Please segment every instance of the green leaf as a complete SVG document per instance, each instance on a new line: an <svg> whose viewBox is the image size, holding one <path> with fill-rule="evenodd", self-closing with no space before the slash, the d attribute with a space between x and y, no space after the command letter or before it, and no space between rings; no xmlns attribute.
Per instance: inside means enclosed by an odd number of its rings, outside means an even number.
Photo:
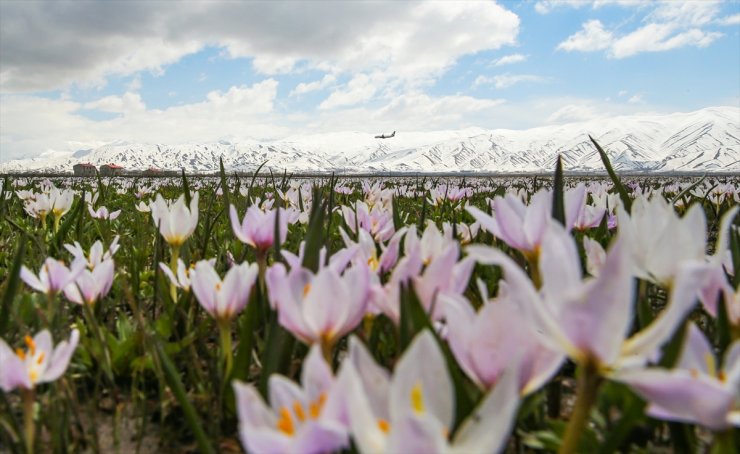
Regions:
<svg viewBox="0 0 740 454"><path fill-rule="evenodd" d="M186 204L189 206L191 202L191 193L188 181L185 173L185 169L184 166L181 170L183 189Z"/></svg>
<svg viewBox="0 0 740 454"><path fill-rule="evenodd" d="M219 157L219 166L220 164L219 170L221 187L223 192L224 201L224 205L227 211L231 203L230 198L229 188L222 157Z"/></svg>
<svg viewBox="0 0 740 454"><path fill-rule="evenodd" d="M200 419L194 407L188 398L178 372L162 345L161 341L157 337L152 337L154 352L157 356L160 363L166 380L175 397L182 408L186 422L195 436L199 451L203 453L215 453L213 446L207 438Z"/></svg>
<svg viewBox="0 0 740 454"><path fill-rule="evenodd" d="M552 217L562 225L565 226L566 222L565 216L564 193L564 188L563 173L562 160L560 155L558 155L554 176L553 188L552 211Z"/></svg>
<svg viewBox="0 0 740 454"><path fill-rule="evenodd" d="M684 189L671 200L671 206L675 205L675 203L686 195L705 180L708 174L704 174L701 178L693 184L688 187Z"/></svg>
<svg viewBox="0 0 740 454"><path fill-rule="evenodd" d="M254 173L251 180L249 188L248 187L246 206L248 207L251 203L251 196L255 181L259 173L262 168L268 161L268 159L260 164Z"/></svg>
<svg viewBox="0 0 740 454"><path fill-rule="evenodd" d="M627 213L631 213L632 200L629 194L612 167L608 156L601 146L596 141L593 137L589 135L590 139L595 146L608 173L615 187L619 194L625 209Z"/></svg>
<svg viewBox="0 0 740 454"><path fill-rule="evenodd" d="M327 202L322 200L322 193L320 187L314 187L312 204L309 222L305 238L303 267L309 269L315 273L319 270L320 250L324 243L323 237L324 231L324 221L326 213Z"/></svg>
<svg viewBox="0 0 740 454"><path fill-rule="evenodd" d="M9 276L4 289L0 314L0 337L5 337L8 322L11 310L11 305L20 285L20 272L25 252L27 238L24 234L19 238L14 258L8 276Z"/></svg>

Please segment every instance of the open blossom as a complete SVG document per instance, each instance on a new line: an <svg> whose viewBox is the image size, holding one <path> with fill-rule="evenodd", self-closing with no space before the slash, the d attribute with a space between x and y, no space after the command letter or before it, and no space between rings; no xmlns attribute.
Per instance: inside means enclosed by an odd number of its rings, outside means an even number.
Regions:
<svg viewBox="0 0 740 454"><path fill-rule="evenodd" d="M294 268L287 272L284 266L278 263L268 269L265 278L271 304L277 308L279 323L306 344L319 343L330 348L340 338L358 326L365 314L369 300L370 269L366 266L354 266L348 269L341 276L333 267L323 267L315 274L304 268Z"/></svg>
<svg viewBox="0 0 740 454"><path fill-rule="evenodd" d="M504 445L515 419L519 401L516 373L507 369L495 388L485 396L482 402L461 425L452 439L448 439L454 419L454 394L453 385L442 353L430 332L425 331L416 336L397 364L393 376L375 362L370 352L354 337L350 338L349 356L342 365L338 380L347 394L345 398L354 442L361 453L443 453L498 452Z"/></svg>
<svg viewBox="0 0 740 454"><path fill-rule="evenodd" d="M51 212L56 219L60 218L69 211L74 200L74 191L70 189L60 190L55 187L50 191L49 197L51 204Z"/></svg>
<svg viewBox="0 0 740 454"><path fill-rule="evenodd" d="M631 252L635 274L639 277L667 287L671 286L681 266L689 262L706 263L705 253L707 234L706 216L700 203L692 205L683 217L679 218L672 206L658 194L649 200L643 197L635 198L630 215L624 209L618 209L619 227L622 234L627 237L627 242ZM722 219L716 251L722 252L711 260L722 261L726 246L728 226L737 211L736 208L727 212Z"/></svg>
<svg viewBox="0 0 740 454"><path fill-rule="evenodd" d="M443 297L444 311L448 329L446 338L454 355L464 372L482 389L491 389L499 379L506 368L514 363L518 365L519 389L522 394L529 394L544 385L559 368L565 356L547 346L547 338L538 333L527 319L522 308L507 293L505 283L502 282L498 298L485 302L477 313L469 302L463 297ZM518 356L519 362L515 362Z"/></svg>
<svg viewBox="0 0 740 454"><path fill-rule="evenodd" d="M206 260L198 261L190 274L190 286L194 295L203 308L212 316L218 320L223 321L231 320L244 309L248 302L250 295L258 274L257 264L243 263L232 267L226 274L222 281L214 269L212 263Z"/></svg>
<svg viewBox="0 0 740 454"><path fill-rule="evenodd" d="M242 221L240 223L235 206L230 205L230 218L233 231L235 236L241 241L251 246L259 251L264 251L272 247L275 241L275 232L276 212L275 208L264 211L254 204L248 208ZM282 210L280 216L278 230L280 245L284 242L287 236L288 222L288 215Z"/></svg>
<svg viewBox="0 0 740 454"><path fill-rule="evenodd" d="M630 370L617 374L614 378L625 383L650 403L646 413L654 418L698 424L713 430L721 431L735 426L740 428L740 341L735 342L727 348L721 368L719 367L712 347L697 326L691 323L689 327L688 335L676 368L672 369L650 368Z"/></svg>
<svg viewBox="0 0 740 454"><path fill-rule="evenodd" d="M708 266L692 263L682 267L678 273L666 307L650 325L629 337L633 321L633 294L634 282L629 250L624 237L618 237L608 252L604 264L596 278L582 280L581 262L572 237L558 224L551 220L552 224L542 244L539 264L543 278L542 288L537 290L524 272L512 259L502 252L485 246L469 246L467 252L481 263L498 265L503 268L508 288L511 294L525 310L534 326L548 338L551 345L579 363L593 363L604 375L623 367L638 367L656 359L661 347L671 336L687 314L694 306L698 290L708 274Z"/></svg>
<svg viewBox="0 0 740 454"><path fill-rule="evenodd" d="M119 236L117 235L113 240L108 249L104 252L102 243L100 240L96 241L90 248L89 254L86 254L79 242L75 241L73 245L68 243L64 245L65 249L73 255L75 261L82 261L89 269L93 269L103 261L112 258L119 248Z"/></svg>
<svg viewBox="0 0 740 454"><path fill-rule="evenodd" d="M32 337L26 336L24 340L27 348L23 349L19 348L14 351L9 347L5 340L0 339L0 387L5 393L17 388L30 390L39 384L53 381L59 378L66 370L70 360L77 346L79 338L79 332L75 329L71 334L69 341L62 341L54 348L49 330L44 330Z"/></svg>
<svg viewBox="0 0 740 454"><path fill-rule="evenodd" d="M173 203L169 203L163 199L161 195L157 194L155 201L150 204L153 221L159 228L161 234L170 246L175 247L181 246L194 232L198 222L199 211L198 207L199 195L197 191L193 196L189 207L185 204L184 195L182 195Z"/></svg>
<svg viewBox="0 0 740 454"><path fill-rule="evenodd" d="M347 427L342 421L343 402L346 398L337 385L330 368L323 359L319 346L314 346L310 351L303 365L301 376L301 386L280 375L272 375L269 379L269 408L252 384L247 384L235 380L233 385L236 397L236 404L239 421L239 433L242 443L247 451L254 454L273 453L315 454L338 451L349 446L349 439Z"/></svg>
<svg viewBox="0 0 740 454"><path fill-rule="evenodd" d="M110 258L101 261L91 269L83 269L73 282L67 285L64 289L65 297L72 302L82 305L83 304L91 305L107 295L111 288L114 279L115 271L114 259ZM74 263L82 263L84 268L85 262L80 260Z"/></svg>
<svg viewBox="0 0 740 454"><path fill-rule="evenodd" d="M85 266L84 263L75 261L69 268L61 261L50 257L45 260L37 276L24 265L21 269L20 276L23 281L32 288L37 291L52 296L60 292L82 272Z"/></svg>
<svg viewBox="0 0 740 454"><path fill-rule="evenodd" d="M395 231L392 211L388 208L381 204L374 204L371 209L367 203L357 201L353 207L343 206L341 208L344 219L347 226L352 233L356 233L357 228L365 230L378 242L386 242L392 237Z"/></svg>
<svg viewBox="0 0 740 454"><path fill-rule="evenodd" d="M460 248L457 242L452 242L427 266L422 274L412 277L414 289L422 305L434 321L443 317L443 306L439 301L439 297L443 295L461 295L467 287L476 261L468 256L458 262Z"/></svg>
<svg viewBox="0 0 740 454"><path fill-rule="evenodd" d="M194 263L187 267L185 263L182 259L178 259L177 264L177 270L175 274L168 265L162 262L158 263L160 268L175 287L180 288L186 291L190 291L191 283L191 273L195 267ZM216 262L215 258L207 260L211 267L215 266ZM230 258L232 266L233 264L233 256L230 251L227 251L227 258Z"/></svg>

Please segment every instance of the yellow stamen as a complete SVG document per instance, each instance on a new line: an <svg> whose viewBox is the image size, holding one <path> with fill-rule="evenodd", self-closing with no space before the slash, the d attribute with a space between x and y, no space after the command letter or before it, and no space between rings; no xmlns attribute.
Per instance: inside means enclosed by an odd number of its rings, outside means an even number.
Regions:
<svg viewBox="0 0 740 454"><path fill-rule="evenodd" d="M377 424L379 429L383 432L387 434L390 430L390 424L387 420L380 418L382 419L378 419Z"/></svg>
<svg viewBox="0 0 740 454"><path fill-rule="evenodd" d="M31 356L35 355L35 353L36 345L34 341L30 336L26 335L24 338L24 342L26 343L30 350Z"/></svg>
<svg viewBox="0 0 740 454"><path fill-rule="evenodd" d="M221 287L221 282L217 282L215 287L216 289L216 291L220 291Z"/></svg>
<svg viewBox="0 0 740 454"><path fill-rule="evenodd" d="M309 407L309 414L312 419L318 419L318 418L325 403L327 398L325 391L324 393L321 393L317 401L310 404Z"/></svg>
<svg viewBox="0 0 740 454"><path fill-rule="evenodd" d="M303 290L303 298L306 298L307 294L310 292L311 288L311 284L309 283L308 283L304 285Z"/></svg>
<svg viewBox="0 0 740 454"><path fill-rule="evenodd" d="M45 357L44 352L40 352L40 353L36 361L37 364L39 365L43 362L44 358Z"/></svg>
<svg viewBox="0 0 740 454"><path fill-rule="evenodd" d="M25 360L26 355L25 351L20 348L16 348L15 352L18 357L22 360Z"/></svg>
<svg viewBox="0 0 740 454"><path fill-rule="evenodd" d="M285 407L280 408L280 418L276 425L279 430L287 435L291 436L294 434L295 430L294 424L291 415L290 411Z"/></svg>
<svg viewBox="0 0 740 454"><path fill-rule="evenodd" d="M294 414L295 414L297 419L302 422L306 421L305 420L305 413L303 407L299 401L295 401L293 405Z"/></svg>
<svg viewBox="0 0 740 454"><path fill-rule="evenodd" d="M419 381L413 387L410 394L411 404L415 412L420 413L424 413L425 409L424 407L422 385Z"/></svg>
<svg viewBox="0 0 740 454"><path fill-rule="evenodd" d="M716 363L714 356L710 353L706 353L704 359L707 366L707 370L709 375L712 376L717 376Z"/></svg>
<svg viewBox="0 0 740 454"><path fill-rule="evenodd" d="M373 256L368 259L367 263L369 267L372 271L377 271L378 267L379 267L379 263L374 254Z"/></svg>

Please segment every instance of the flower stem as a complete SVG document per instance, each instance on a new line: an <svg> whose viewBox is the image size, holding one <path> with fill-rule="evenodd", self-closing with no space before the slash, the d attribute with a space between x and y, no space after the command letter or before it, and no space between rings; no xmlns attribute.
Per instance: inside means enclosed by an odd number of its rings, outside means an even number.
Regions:
<svg viewBox="0 0 740 454"><path fill-rule="evenodd" d="M579 366L577 381L577 394L574 408L561 445L559 450L559 454L568 454L578 452L578 446L580 439L588 422L591 408L596 402L601 380L595 365L592 361L588 360Z"/></svg>
<svg viewBox="0 0 740 454"><path fill-rule="evenodd" d="M170 268L173 274L177 277L178 266L178 262L180 251L180 246L171 246L171 255ZM177 303L177 289L174 282L170 282L170 295L174 305Z"/></svg>
<svg viewBox="0 0 740 454"><path fill-rule="evenodd" d="M734 454L738 453L738 449L734 442L734 432L731 428L722 432L715 433L715 437L710 453L713 454Z"/></svg>
<svg viewBox="0 0 740 454"><path fill-rule="evenodd" d="M33 389L22 390L23 409L24 417L24 434L26 453L29 454L33 454L34 450L35 432L34 409L35 398Z"/></svg>
<svg viewBox="0 0 740 454"><path fill-rule="evenodd" d="M231 338L230 321L219 321L218 323L220 335L221 348L224 371L224 384L227 384L233 365L232 357Z"/></svg>

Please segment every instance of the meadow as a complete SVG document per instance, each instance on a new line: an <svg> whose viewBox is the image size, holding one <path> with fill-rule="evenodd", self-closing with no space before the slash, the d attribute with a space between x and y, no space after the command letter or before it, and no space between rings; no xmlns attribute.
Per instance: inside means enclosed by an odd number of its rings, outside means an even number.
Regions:
<svg viewBox="0 0 740 454"><path fill-rule="evenodd" d="M0 204L0 451L25 452L420 452L738 452L740 416L740 234L737 227L738 177L564 177L560 167L550 176L483 178L426 176L397 178L301 177L260 172L254 176L176 177L158 178L4 177Z"/></svg>

